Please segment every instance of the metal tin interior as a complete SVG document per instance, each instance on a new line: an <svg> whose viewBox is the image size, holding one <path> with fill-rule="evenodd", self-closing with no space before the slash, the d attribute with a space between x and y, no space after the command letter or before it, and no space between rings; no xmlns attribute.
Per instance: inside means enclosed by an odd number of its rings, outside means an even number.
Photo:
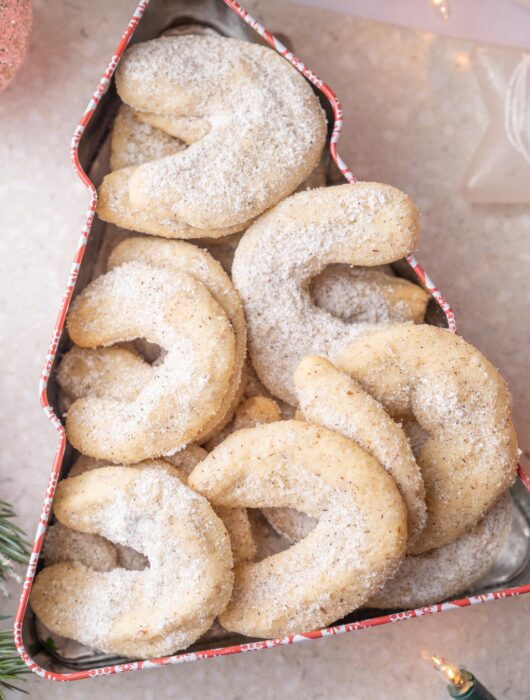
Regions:
<svg viewBox="0 0 530 700"><path fill-rule="evenodd" d="M132 44L158 36L170 28L181 26L197 31L191 25L208 27L223 35L261 43L260 37L223 3L215 0L159 0L149 5L132 39ZM530 582L530 495L518 482L513 488L514 518L510 537L491 572L470 591L468 595L481 595L503 588L519 586ZM38 622L28 606L24 619L22 633L25 648L42 668L57 673L100 668L122 663L127 660L95 652L82 645L55 637ZM81 165L97 187L109 169L109 132L120 102L113 84L102 98L79 143L79 159ZM108 225L95 217L76 284L74 295L83 289L94 277L94 270ZM222 631L219 635L200 640L185 651L191 652L250 643L253 639ZM56 366L69 345L67 335L63 331L48 385L48 401L59 416L57 385L53 376ZM425 321L434 325L447 327L447 321L439 305L431 297ZM350 623L384 615L384 611L364 609L354 612L335 624ZM417 277L407 261L399 261L393 265L397 274L418 284ZM66 475L76 455L72 448L67 446L61 466L61 479ZM320 98L328 116L330 131L333 124L333 113L326 97L322 94ZM329 176L336 182L338 169L331 164Z"/></svg>

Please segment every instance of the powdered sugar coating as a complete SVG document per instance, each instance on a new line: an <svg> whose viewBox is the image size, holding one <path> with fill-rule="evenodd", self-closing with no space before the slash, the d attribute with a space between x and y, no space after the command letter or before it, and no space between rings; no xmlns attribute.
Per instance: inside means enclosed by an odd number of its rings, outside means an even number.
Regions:
<svg viewBox="0 0 530 700"><path fill-rule="evenodd" d="M316 305L348 323L357 323L361 322L374 323L409 322L423 323L429 296L420 286L402 278L396 277L380 269L353 267L349 265L334 265L327 268L311 282L311 295Z"/></svg>
<svg viewBox="0 0 530 700"><path fill-rule="evenodd" d="M138 121L180 140L186 144L194 143L205 137L211 129L211 125L208 120L201 117L186 117L171 115L161 115L150 112L135 111L134 113Z"/></svg>
<svg viewBox="0 0 530 700"><path fill-rule="evenodd" d="M218 508L214 511L221 518L229 536L232 550L234 563L251 560L255 557L256 548L249 519L246 510L242 508ZM168 464L174 467L176 475L186 484L189 475L195 466L209 454L203 448L193 444L170 456L166 456L163 460L148 460L132 466L139 467L167 468ZM132 570L143 570L148 564L147 559L141 554L132 548L119 545L115 545L119 565ZM81 455L70 470L68 477L76 476L91 470L113 465ZM75 533L78 542L87 537L87 543L81 542L84 552L93 559L93 555L90 555L91 539L95 536L82 533ZM77 556L75 551L70 551L63 561L80 561L88 566L92 565Z"/></svg>
<svg viewBox="0 0 530 700"><path fill-rule="evenodd" d="M348 376L334 367L329 361L317 356L306 356L296 369L294 377L297 399L305 420L335 431L351 439L379 461L393 478L408 509L408 522L409 546L417 540L426 523L425 490L421 473L405 434L398 424L393 421L381 405Z"/></svg>
<svg viewBox="0 0 530 700"><path fill-rule="evenodd" d="M344 437L323 428L298 421L282 421L238 431L232 434L195 468L188 483L216 505L262 508L267 506L298 507L320 521L309 536L289 549L258 562L236 566L233 596L227 609L220 617L221 624L227 629L258 637L273 637L325 626L359 606L387 578L393 574L405 551L406 531L406 509L393 481L373 457Z"/></svg>
<svg viewBox="0 0 530 700"><path fill-rule="evenodd" d="M220 37L191 35L175 37L163 37L133 46L126 52L116 71L116 85L121 98L137 110L168 116L205 118L212 127L204 138L192 144L184 151L138 167L131 177L129 191L132 204L137 208L150 209L183 221L197 228L219 228L245 224L294 190L316 166L325 143L326 133L325 116L309 84L296 69L270 49L250 43Z"/></svg>
<svg viewBox="0 0 530 700"><path fill-rule="evenodd" d="M142 571L129 571L119 568L106 572L98 572L75 563L64 563L45 568L38 575L32 587L31 605L42 622L56 633L109 653L142 658L162 656L187 646L204 633L229 601L232 585L232 560L229 541L225 528L206 500L184 485L169 466L165 469L155 468L111 467L94 470L59 483L54 505L57 518L68 527L87 533L97 534L117 543L134 547L148 557L150 566Z"/></svg>
<svg viewBox="0 0 530 700"><path fill-rule="evenodd" d="M361 323L349 324L316 307L310 297L309 282L329 264L339 262L368 266L384 264L409 254L415 247L418 235L418 212L409 197L392 187L375 183L359 183L312 190L293 195L265 214L246 231L236 251L232 271L233 281L244 303L249 335L249 354L258 376L272 394L295 406L296 402L292 375L302 357L309 354L317 354L332 358L361 334L381 329L381 325Z"/></svg>
<svg viewBox="0 0 530 700"><path fill-rule="evenodd" d="M159 217L157 213L135 208L130 202L128 190L129 178L133 167L183 150L187 147L183 141L157 128L156 119L152 126L142 113L138 113L123 103L118 112L112 129L110 164L111 172L120 170L120 172L106 177L99 191L97 211L101 218L117 225L148 234L172 238L190 238L207 235L213 237L229 235L240 227L211 230L196 229L173 217Z"/></svg>
<svg viewBox="0 0 530 700"><path fill-rule="evenodd" d="M143 571L148 565L148 558L132 547L119 544L114 544L113 546L117 554L117 566L130 570ZM98 460L80 454L68 472L68 478L78 476L86 472L105 467L116 466L106 461ZM168 463L164 460L157 459L155 460L149 460L133 465L135 467L139 467L166 468ZM64 560L83 563L88 566L92 566L78 557L75 552L69 551L69 556ZM85 533L75 533L78 539L85 538L88 540L84 546L88 551L90 539L94 536ZM71 529L70 532L76 532Z"/></svg>
<svg viewBox="0 0 530 700"><path fill-rule="evenodd" d="M120 400L133 401L150 380L152 374L150 366L140 357L126 348L118 347L101 348L93 349L74 346L63 356L58 368L56 376L58 384L70 400L74 401L87 396L106 397Z"/></svg>
<svg viewBox="0 0 530 700"><path fill-rule="evenodd" d="M193 441L205 428L220 409L234 369L234 334L226 315L201 282L185 273L152 267L139 262L130 262L116 268L92 282L73 302L68 318L68 329L73 342L84 347L106 346L140 337L160 345L166 352L162 363L150 367L151 379L142 389L134 401L126 401L103 397L88 396L75 402L68 411L66 422L67 435L73 446L83 454L99 459L131 464L150 458L172 453Z"/></svg>
<svg viewBox="0 0 530 700"><path fill-rule="evenodd" d="M113 125L111 136L111 144L110 165L111 171L137 165L169 155L183 150L187 147L183 141L145 123L136 117L135 112L128 105L122 104L119 109Z"/></svg>
<svg viewBox="0 0 530 700"><path fill-rule="evenodd" d="M165 238L178 238L182 239L207 237L218 238L246 229L247 223L233 226L210 228L199 228L188 224L172 214L155 209L135 205L131 200L129 194L129 182L136 167L130 166L110 173L106 175L98 191L97 213L101 219L127 229Z"/></svg>
<svg viewBox="0 0 530 700"><path fill-rule="evenodd" d="M425 325L412 326L401 325L360 339L344 351L336 363L339 368L351 376L384 407L395 420L415 419L424 431L415 454L425 484L427 508L427 523L417 542L408 550L412 554L420 554L451 542L464 533L480 519L515 479L518 455L516 438L511 415L511 400L506 384L498 372L477 349L447 330Z"/></svg>
<svg viewBox="0 0 530 700"><path fill-rule="evenodd" d="M234 255L243 234L241 232L222 237L197 239L194 243L207 249L214 258L220 262L226 272L230 275L231 271ZM313 188L326 186L326 173L327 161L326 154L323 153L318 164L306 180L303 181L296 191L302 191Z"/></svg>
<svg viewBox="0 0 530 700"><path fill-rule="evenodd" d="M218 507L214 509L223 522L227 530L231 544L234 564L254 559L256 552L256 547L250 521L245 508L236 508ZM165 458L170 463L177 468L186 484L195 466L205 459L208 453L205 449L197 445L190 445L183 450Z"/></svg>
<svg viewBox="0 0 530 700"><path fill-rule="evenodd" d="M197 443L205 441L221 429L231 420L242 393L243 369L246 353L247 332L242 303L230 279L221 266L208 252L184 241L169 241L136 237L121 242L112 252L108 261L109 270L126 263L138 261L167 270L184 272L202 283L226 314L228 320L231 324L235 340L235 353L233 370L225 396L217 413L196 439Z"/></svg>
<svg viewBox="0 0 530 700"><path fill-rule="evenodd" d="M424 606L459 595L467 590L491 568L510 531L512 515L511 497L509 493L502 496L477 525L453 542L420 556L406 556L394 578L387 582L380 592L366 603L366 607L394 609Z"/></svg>
<svg viewBox="0 0 530 700"><path fill-rule="evenodd" d="M81 533L66 527L58 522L48 527L43 545L43 556L46 567L61 562L75 561L97 571L109 571L116 567L118 560L118 554L116 548L112 543L98 535L93 534Z"/></svg>

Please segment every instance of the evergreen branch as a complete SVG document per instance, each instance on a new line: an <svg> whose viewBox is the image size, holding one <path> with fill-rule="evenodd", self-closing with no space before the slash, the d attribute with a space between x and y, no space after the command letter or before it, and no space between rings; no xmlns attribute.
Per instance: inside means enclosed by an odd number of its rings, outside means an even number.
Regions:
<svg viewBox="0 0 530 700"><path fill-rule="evenodd" d="M27 562L30 552L30 545L23 530L13 522L15 514L10 504L0 499L0 590L5 589L5 581L7 577L19 579L14 569L16 564L23 564ZM0 629L0 700L6 700L5 691L20 691L26 693L26 691L18 687L18 682L26 680L21 676L29 671L17 653L12 634L12 629ZM0 622L9 619L8 617L0 616Z"/></svg>
<svg viewBox="0 0 530 700"><path fill-rule="evenodd" d="M9 576L17 577L14 573L14 565L19 564L26 563L28 559L30 551L30 545L23 530L13 522L15 514L11 506L7 502L0 500L0 585L4 583L5 579Z"/></svg>
<svg viewBox="0 0 530 700"><path fill-rule="evenodd" d="M12 634L12 630L8 628L0 631L0 700L6 700L5 691L9 690L27 693L28 692L14 684L13 681L19 682L26 680L20 676L30 671L17 654ZM0 620L10 619L1 615Z"/></svg>

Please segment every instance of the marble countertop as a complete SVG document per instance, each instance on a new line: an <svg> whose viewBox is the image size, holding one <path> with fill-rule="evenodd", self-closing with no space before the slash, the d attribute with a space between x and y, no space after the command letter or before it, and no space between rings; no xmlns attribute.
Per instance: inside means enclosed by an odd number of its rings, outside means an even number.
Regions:
<svg viewBox="0 0 530 700"><path fill-rule="evenodd" d="M422 240L418 257L455 307L461 332L499 367L511 385L522 449L528 454L530 429L528 351L530 328L530 206L469 205L460 194L461 179L488 117L466 59L470 44L276 0L251 0L246 6L272 30L288 36L298 54L337 91L345 110L345 125L339 152L361 179L375 179L396 185L413 195L422 212ZM0 97L0 192L2 196L0 253L3 264L1 322L3 360L0 432L2 440L1 491L15 503L21 524L33 535L57 439L38 406L38 378L89 197L71 169L68 146L71 134L134 8L135 1L35 0L34 30L29 54L15 82ZM529 688L527 624L530 600L527 596L266 652L223 658L184 666L77 683L51 685L33 677L26 683L33 697L87 699L97 693L108 698L245 698L302 697L306 698L419 699L447 697L442 681L419 659L422 648L449 656L472 670L500 699L516 700ZM17 593L2 607L14 610Z"/></svg>

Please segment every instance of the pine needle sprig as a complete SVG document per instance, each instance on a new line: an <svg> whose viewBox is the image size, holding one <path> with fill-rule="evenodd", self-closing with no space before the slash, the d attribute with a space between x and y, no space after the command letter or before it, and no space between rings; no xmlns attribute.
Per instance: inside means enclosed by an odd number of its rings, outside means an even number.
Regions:
<svg viewBox="0 0 530 700"><path fill-rule="evenodd" d="M9 576L18 580L18 576L14 573L14 564L25 564L29 558L30 547L29 543L23 530L13 522L15 514L10 504L0 499L0 585L3 589L5 585L5 579Z"/></svg>
<svg viewBox="0 0 530 700"><path fill-rule="evenodd" d="M0 592L7 593L6 586L6 578L12 578L20 582L20 577L15 570L15 564L25 564L29 558L30 546L24 531L13 522L15 514L10 504L0 499ZM26 679L21 676L29 671L29 670L17 654L11 627L0 629L0 700L5 700L5 690L27 692L15 684ZM8 620L7 616L0 616L0 622Z"/></svg>
<svg viewBox="0 0 530 700"><path fill-rule="evenodd" d="M5 691L9 690L27 693L25 690L13 683L26 680L21 676L29 671L18 655L14 643L11 629L0 630L0 700L6 700ZM1 616L0 622L9 618Z"/></svg>

